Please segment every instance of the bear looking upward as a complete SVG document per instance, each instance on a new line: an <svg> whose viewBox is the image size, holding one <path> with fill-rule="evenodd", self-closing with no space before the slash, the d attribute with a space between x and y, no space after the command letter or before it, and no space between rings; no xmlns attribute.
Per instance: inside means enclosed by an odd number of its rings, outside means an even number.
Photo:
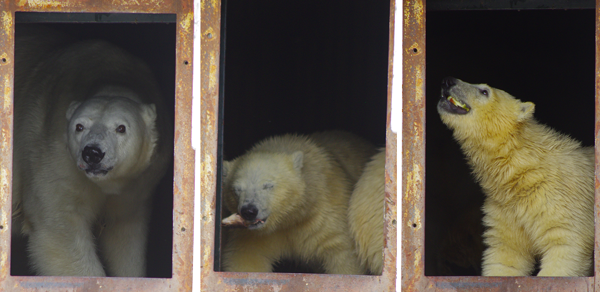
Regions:
<svg viewBox="0 0 600 292"><path fill-rule="evenodd" d="M283 258L321 264L327 274L361 274L365 272L360 265L349 229L347 216L349 200L353 185L370 157L377 150L369 143L349 133L336 131L315 134L311 136L291 135L276 136L261 141L245 154L231 161L224 162L223 167L224 184L223 189L224 205L242 221L244 229L227 229L223 251L223 266L225 271L248 272L271 272L275 263Z"/></svg>
<svg viewBox="0 0 600 292"><path fill-rule="evenodd" d="M443 122L453 131L453 135L460 145L476 178L487 196L483 207L485 227L484 242L488 246L483 255L483 276L529 276L534 270L536 259L540 258L541 264L538 276L589 276L592 272L592 258L594 238L594 148L582 147L579 142L548 127L539 123L533 118L534 104L530 102L522 102L503 91L483 84L473 85L451 77L443 79L441 97L438 106L438 111Z"/></svg>
<svg viewBox="0 0 600 292"><path fill-rule="evenodd" d="M16 35L15 58L13 200L13 211L22 208L22 216L16 216L14 223L23 222L23 232L29 236L28 252L35 272L40 275L57 276L144 276L146 243L151 197L156 186L165 173L173 155L171 112L162 104L162 99L150 70L141 60L104 41L90 40L73 43L61 42L62 36L56 32L22 27ZM94 237L93 228L103 222L102 232Z"/></svg>

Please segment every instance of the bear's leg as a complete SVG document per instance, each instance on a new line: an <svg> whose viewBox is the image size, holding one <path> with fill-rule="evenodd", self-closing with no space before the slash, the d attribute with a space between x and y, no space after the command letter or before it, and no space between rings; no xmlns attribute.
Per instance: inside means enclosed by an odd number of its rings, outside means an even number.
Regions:
<svg viewBox="0 0 600 292"><path fill-rule="evenodd" d="M126 277L144 277L146 274L146 248L149 211L147 205L141 204L134 208L123 208L122 211L129 209L129 213L125 212L114 212L127 205L113 206L113 209L107 211L106 224L99 238L103 258L106 260L108 274L111 276Z"/></svg>
<svg viewBox="0 0 600 292"><path fill-rule="evenodd" d="M358 258L355 252L351 249L344 249L346 250L332 251L334 250L329 251L328 255L325 259L323 263L324 267L326 273L331 274L337 274L358 275L366 273L361 268Z"/></svg>
<svg viewBox="0 0 600 292"><path fill-rule="evenodd" d="M39 275L54 276L94 276L101 277L105 276L105 272L97 255L92 234L89 227L82 218L74 218L70 217L71 220L61 220L59 224L36 224L29 236L29 245L30 257L35 270Z"/></svg>
<svg viewBox="0 0 600 292"><path fill-rule="evenodd" d="M232 234L223 250L222 256L223 268L224 271L235 272L272 272L274 263L278 260L281 255L281 247L270 243L273 242L268 239L253 240L249 237L240 236Z"/></svg>
<svg viewBox="0 0 600 292"><path fill-rule="evenodd" d="M541 259L541 269L537 276L573 276L571 277L592 276L592 256L591 252L586 252L582 246L568 244L563 245L557 245L550 247Z"/></svg>
<svg viewBox="0 0 600 292"><path fill-rule="evenodd" d="M523 232L515 228L510 229L502 228L501 224L495 225L495 227L488 229L484 235L486 243L489 247L484 251L482 265L482 276L529 276L533 271L535 264L535 260L534 255L529 251L530 245Z"/></svg>

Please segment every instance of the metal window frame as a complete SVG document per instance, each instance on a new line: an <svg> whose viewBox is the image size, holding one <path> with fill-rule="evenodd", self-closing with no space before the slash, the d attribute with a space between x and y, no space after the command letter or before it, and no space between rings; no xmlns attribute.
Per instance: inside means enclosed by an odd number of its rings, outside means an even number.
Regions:
<svg viewBox="0 0 600 292"><path fill-rule="evenodd" d="M193 205L194 199L194 152L191 146L191 128L193 33L194 12L191 0L154 1L128 0L113 1L105 0L88 1L84 0L58 1L30 1L2 0L0 4L0 77L0 142L0 291L33 291L37 290L50 291L101 291L156 291L191 290L192 284ZM150 14L161 13L176 14L176 69L174 159L174 188L173 231L172 278L127 278L105 277L43 277L10 276L11 200L12 158L14 45L15 12L59 12L146 13Z"/></svg>
<svg viewBox="0 0 600 292"><path fill-rule="evenodd" d="M201 233L201 255L201 291L371 291L396 291L396 261L397 223L396 196L397 192L396 173L397 134L390 130L393 57L395 0L390 1L390 15L388 83L386 137L386 159L385 214L384 265L383 274L379 276L277 273L238 273L214 271L214 244L216 209L217 140L219 88L219 72L221 9L221 1L202 1L201 10L201 91L201 179L200 183L202 196L201 213L202 218Z"/></svg>
<svg viewBox="0 0 600 292"><path fill-rule="evenodd" d="M403 105L404 137L403 141L402 164L404 175L402 179L402 216L403 220L402 241L402 291L454 291L458 290L497 291L541 291L545 290L560 291L600 291L600 223L598 219L600 208L600 165L598 160L600 152L600 103L598 98L600 94L600 30L600 0L596 0L596 98L595 107L596 113L595 136L596 153L595 206L596 221L595 226L594 277L464 277L424 276L424 247L425 175L425 128L425 47L425 0L404 0L404 20Z"/></svg>

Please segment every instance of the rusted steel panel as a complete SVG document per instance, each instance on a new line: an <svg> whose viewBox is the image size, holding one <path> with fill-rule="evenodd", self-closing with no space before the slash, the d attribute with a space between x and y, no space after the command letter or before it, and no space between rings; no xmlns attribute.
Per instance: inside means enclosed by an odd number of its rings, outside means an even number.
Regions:
<svg viewBox="0 0 600 292"><path fill-rule="evenodd" d="M420 0L404 0L403 5L404 10L403 53L403 86L402 90L403 102L403 118L402 167L403 171L402 184L402 270L402 291L424 291L426 284L424 273L424 214L425 142L424 138L425 110L425 2Z"/></svg>
<svg viewBox="0 0 600 292"><path fill-rule="evenodd" d="M192 91L193 47L193 30L194 22L193 1L181 1L177 3L176 54L176 77L175 110L174 154L173 209L173 253L172 257L174 282L170 289L175 289L183 291L190 291L192 287L192 274L194 199L195 153L191 144ZM156 8L161 8L159 3Z"/></svg>
<svg viewBox="0 0 600 292"><path fill-rule="evenodd" d="M170 1L145 1L141 0L125 1L6 1L0 1L0 74L2 78L0 84L2 99L0 103L0 124L2 128L0 139L0 201L0 291L167 291L190 291L192 283L193 204L194 182L194 152L191 146L191 124L193 32L193 4L192 0ZM10 277L10 212L12 157L13 82L14 30L14 11L45 12L96 12L161 13L177 13L176 84L176 99L174 153L174 200L173 265L173 277L169 279L135 278L117 278L111 277L101 278L79 277Z"/></svg>
<svg viewBox="0 0 600 292"><path fill-rule="evenodd" d="M240 273L214 272L214 239L216 196L216 172L219 68L220 20L220 1L202 1L201 38L201 108L201 120L202 124L201 147L202 225L201 245L202 265L202 291L395 291L396 265L396 186L396 134L390 131L392 60L393 45L390 45L388 95L386 159L385 229L387 233L385 240L384 270L382 276L337 275L317 274ZM393 15L395 8L395 1L391 0L391 10L390 37L393 41Z"/></svg>
<svg viewBox="0 0 600 292"><path fill-rule="evenodd" d="M600 222L598 222L598 218L600 218L600 141L600 0L596 0L596 97L595 101L596 109L596 119L594 136L595 138L595 161L596 165L595 176L595 193L594 216L596 219L594 224L595 228L594 239L594 278L595 280L594 291L600 291Z"/></svg>
<svg viewBox="0 0 600 292"><path fill-rule="evenodd" d="M594 277L559 277L555 278L537 277L428 277L428 283L425 289L420 291L480 291L487 291L491 292L498 291L593 291L594 281Z"/></svg>
<svg viewBox="0 0 600 292"><path fill-rule="evenodd" d="M380 287L377 291L396 291L397 259L397 228L399 223L397 221L397 202L398 198L397 193L397 134L391 131L391 120L392 90L403 90L400 88L392 88L393 80L394 41L396 5L396 0L390 1L390 12L388 62L388 79L387 102L386 131L386 153L385 176L385 189L384 236L384 266L380 281ZM400 75L395 78L402 78ZM401 114L396 111L396 115Z"/></svg>
<svg viewBox="0 0 600 292"><path fill-rule="evenodd" d="M193 12L192 1L164 0L69 0L65 1L61 0L12 0L14 11L33 11L56 12L119 12L142 13L177 13L182 11L178 10L185 7ZM181 4L186 2L190 3L186 5Z"/></svg>
<svg viewBox="0 0 600 292"><path fill-rule="evenodd" d="M219 74L219 70L221 31L221 1L215 1L201 0L201 25L200 30L201 46L200 51L201 71L201 145L200 149L201 153L201 212L202 219L200 252L196 253L201 255L201 291L226 291L215 289L221 281L221 286L225 285L214 271L214 241L215 227L217 147Z"/></svg>
<svg viewBox="0 0 600 292"><path fill-rule="evenodd" d="M2 97L0 101L0 257L0 283L5 283L9 277L10 271L10 234L11 219L12 169L12 136L13 124L12 120L13 116L13 88L14 56L14 13L9 10L6 2L0 4L0 93Z"/></svg>

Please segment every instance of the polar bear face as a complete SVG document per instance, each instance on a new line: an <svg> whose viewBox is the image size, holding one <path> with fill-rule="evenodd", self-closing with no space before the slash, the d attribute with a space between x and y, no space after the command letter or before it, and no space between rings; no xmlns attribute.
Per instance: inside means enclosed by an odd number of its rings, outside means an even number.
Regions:
<svg viewBox="0 0 600 292"><path fill-rule="evenodd" d="M301 207L305 200L304 195L305 184L302 178L303 154L300 150L292 154L264 152L253 152L230 162L225 161L223 166L224 188L224 196L225 204L231 212L236 212L247 222L248 228L269 232L286 225L291 218L296 218L296 214L290 214Z"/></svg>
<svg viewBox="0 0 600 292"><path fill-rule="evenodd" d="M522 102L504 91L489 86L485 84L471 84L452 77L443 78L442 84L441 97L438 103L438 111L443 122L454 131L455 137L460 141L469 138L474 135L478 135L483 134L488 135L492 134L498 137L502 137L510 132L521 123L533 117L535 105L530 102Z"/></svg>
<svg viewBox="0 0 600 292"><path fill-rule="evenodd" d="M99 183L105 181L113 181L137 176L149 166L158 136L155 129L156 111L154 104L141 104L129 98L116 96L96 96L83 102L72 102L67 111L66 117L68 121L67 138L67 143L69 151L78 168L90 179Z"/></svg>

